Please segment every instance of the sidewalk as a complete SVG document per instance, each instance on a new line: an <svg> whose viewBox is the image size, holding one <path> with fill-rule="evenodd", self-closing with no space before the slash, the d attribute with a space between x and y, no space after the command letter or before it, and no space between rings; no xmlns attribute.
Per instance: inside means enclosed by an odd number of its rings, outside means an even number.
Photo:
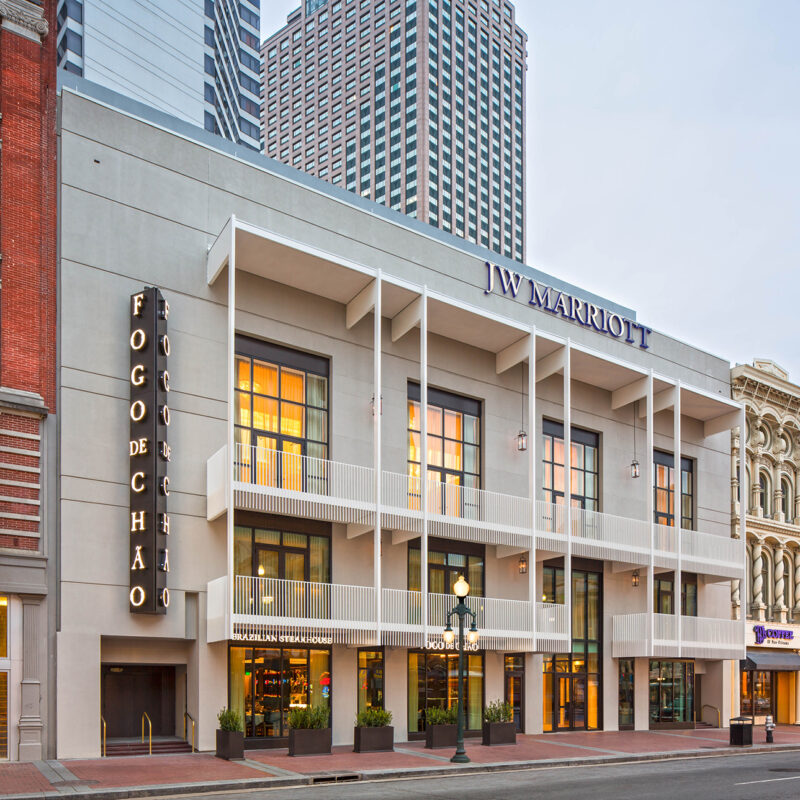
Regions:
<svg viewBox="0 0 800 800"><path fill-rule="evenodd" d="M451 765L450 750L426 750L422 742L396 744L395 752L355 754L350 747L335 747L332 755L290 758L286 750L247 750L244 762L227 762L207 753L0 764L0 797L58 797L69 794L76 800L83 796L99 800L205 791L221 791L311 784L324 782L427 774L438 775L472 770L529 768L644 760L655 758L703 757L800 748L800 727L780 726L775 731L775 745L765 745L763 728L754 729L754 748L729 748L727 728L680 731L584 732L518 736L516 746L483 747L478 739L467 740L466 747L472 765Z"/></svg>

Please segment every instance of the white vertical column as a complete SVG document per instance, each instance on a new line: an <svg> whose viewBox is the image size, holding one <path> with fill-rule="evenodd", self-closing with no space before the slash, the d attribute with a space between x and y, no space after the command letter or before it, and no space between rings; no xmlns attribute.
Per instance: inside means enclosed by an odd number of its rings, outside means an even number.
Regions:
<svg viewBox="0 0 800 800"><path fill-rule="evenodd" d="M227 573L228 578L227 593L227 606L225 616L225 624L228 639L232 639L233 634L232 619L234 604L234 511L233 492L234 464L236 460L234 438L235 379L235 310L236 296L235 291L236 259L236 219L233 214L230 219L230 237L228 264L227 364L228 368L227 407L227 466L226 497Z"/></svg>
<svg viewBox="0 0 800 800"><path fill-rule="evenodd" d="M674 585L674 591L676 595L674 601L677 614L677 624L678 658L682 656L682 610L681 606L682 590L682 544L681 540L682 496L681 443L681 383L679 379L675 388L674 416L673 425L675 476L676 485L674 494L676 531L677 537L677 566Z"/></svg>
<svg viewBox="0 0 800 800"><path fill-rule="evenodd" d="M374 581L376 596L376 629L378 644L381 640L382 575L381 570L381 503L382 475L381 430L382 408L382 377L381 373L382 361L382 272L378 269L375 280L374 315L374 361L373 366L374 380L373 426L375 505L374 549L373 557L374 563Z"/></svg>
<svg viewBox="0 0 800 800"><path fill-rule="evenodd" d="M646 450L645 454L646 464L646 502L647 516L650 528L650 561L648 566L647 595L648 629L648 655L653 656L654 596L654 556L655 534L654 511L654 478L653 453L654 443L653 420L653 373L652 369L648 372L646 398Z"/></svg>
<svg viewBox="0 0 800 800"><path fill-rule="evenodd" d="M536 605L537 601L536 580L536 518L537 487L536 464L536 446L538 439L536 432L536 328L531 326L528 361L528 423L529 437L528 442L529 496L531 504L531 545L529 551L529 596L532 606L533 629L532 633L534 653L537 648L537 622Z"/></svg>
<svg viewBox="0 0 800 800"><path fill-rule="evenodd" d="M423 645L428 641L428 571L427 567L428 557L428 481L427 477L428 465L427 437L428 387L428 345L427 286L423 287L420 327L420 446L421 450L420 469L420 498L422 514L422 524L420 558L420 563Z"/></svg>
<svg viewBox="0 0 800 800"><path fill-rule="evenodd" d="M567 609L569 638L568 642L569 652L571 652L572 639L572 563L571 488L571 341L568 337L565 345L563 403L564 401L564 463L565 527L567 538L567 550L565 560L565 594Z"/></svg>

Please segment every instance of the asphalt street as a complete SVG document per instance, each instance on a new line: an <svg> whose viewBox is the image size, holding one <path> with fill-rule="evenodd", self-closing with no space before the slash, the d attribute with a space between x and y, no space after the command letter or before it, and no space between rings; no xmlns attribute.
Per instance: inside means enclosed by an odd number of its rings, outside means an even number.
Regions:
<svg viewBox="0 0 800 800"><path fill-rule="evenodd" d="M412 798L457 798L461 800L530 800L535 797L550 800L574 800L581 797L590 800L638 800L642 798L673 798L687 800L800 800L800 751L723 757L699 758L604 766L568 767L418 779L364 781L277 790L258 790L197 796L217 800L349 800L408 800Z"/></svg>

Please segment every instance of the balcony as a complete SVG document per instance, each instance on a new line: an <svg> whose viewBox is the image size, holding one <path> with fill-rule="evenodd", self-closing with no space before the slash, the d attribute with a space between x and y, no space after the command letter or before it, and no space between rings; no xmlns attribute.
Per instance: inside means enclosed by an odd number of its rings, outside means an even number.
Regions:
<svg viewBox="0 0 800 800"><path fill-rule="evenodd" d="M428 518L428 535L526 550L531 547L531 526L535 521L537 549L565 555L568 545L565 506L536 500L535 519L529 498L427 480L426 491L426 516L421 511L421 478L385 471L381 479L381 526L394 532L395 542L422 536L424 515ZM352 526L351 535L368 532L375 526L375 474L372 468L292 454L261 447L236 444L233 468L233 506L239 509L342 523ZM638 568L649 564L651 555L651 526L649 522L572 507L569 541L574 556L615 561ZM741 579L744 569L740 541L699 531L680 530L681 568L720 580ZM225 512L227 471L226 446L209 458L207 469L207 517L212 520ZM652 526L654 567L675 570L678 565L678 534L675 528L659 525Z"/></svg>
<svg viewBox="0 0 800 800"><path fill-rule="evenodd" d="M682 616L680 642L678 635L678 620L677 615L653 614L653 656L665 658L683 657L690 658L735 659L743 658L745 650L742 623L736 620ZM648 613L614 615L612 623L612 657L641 657L650 655L649 648Z"/></svg>

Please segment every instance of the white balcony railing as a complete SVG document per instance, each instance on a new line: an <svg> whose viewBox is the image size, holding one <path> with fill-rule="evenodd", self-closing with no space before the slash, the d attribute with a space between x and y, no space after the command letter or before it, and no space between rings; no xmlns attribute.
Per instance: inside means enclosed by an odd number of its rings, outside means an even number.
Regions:
<svg viewBox="0 0 800 800"><path fill-rule="evenodd" d="M650 526L647 522L578 508L571 508L571 530L573 542L573 554L580 556L599 559L618 559L620 551L627 554L625 560L641 564L649 564L650 550Z"/></svg>
<svg viewBox="0 0 800 800"><path fill-rule="evenodd" d="M548 652L568 652L571 650L569 621L566 604L543 603L536 603L536 624L537 650Z"/></svg>
<svg viewBox="0 0 800 800"><path fill-rule="evenodd" d="M236 444L233 468L234 489L237 506L256 511L293 515L347 523L374 523L374 469L279 451L264 447Z"/></svg>
<svg viewBox="0 0 800 800"><path fill-rule="evenodd" d="M430 534L455 538L465 538L490 544L529 545L531 521L530 502L527 498L430 480L426 481L426 504ZM382 478L382 505L391 527L420 533L422 516L421 478L399 473L384 472Z"/></svg>
<svg viewBox="0 0 800 800"><path fill-rule="evenodd" d="M717 573L726 577L741 578L744 569L743 564L744 559L741 540L683 529L681 533L681 552L684 570L702 573Z"/></svg>
<svg viewBox="0 0 800 800"><path fill-rule="evenodd" d="M237 575L234 582L233 603L233 638L269 641L271 636L285 636L292 633L330 638L334 641L356 642L360 641L373 642L376 629L376 610L374 587L285 580Z"/></svg>
<svg viewBox="0 0 800 800"><path fill-rule="evenodd" d="M675 657L729 659L743 658L745 647L743 639L741 622L727 619L681 616L679 635L677 615L653 614L653 656L669 658ZM623 615L614 615L612 622L612 657L633 657L650 655L648 621L647 612Z"/></svg>

